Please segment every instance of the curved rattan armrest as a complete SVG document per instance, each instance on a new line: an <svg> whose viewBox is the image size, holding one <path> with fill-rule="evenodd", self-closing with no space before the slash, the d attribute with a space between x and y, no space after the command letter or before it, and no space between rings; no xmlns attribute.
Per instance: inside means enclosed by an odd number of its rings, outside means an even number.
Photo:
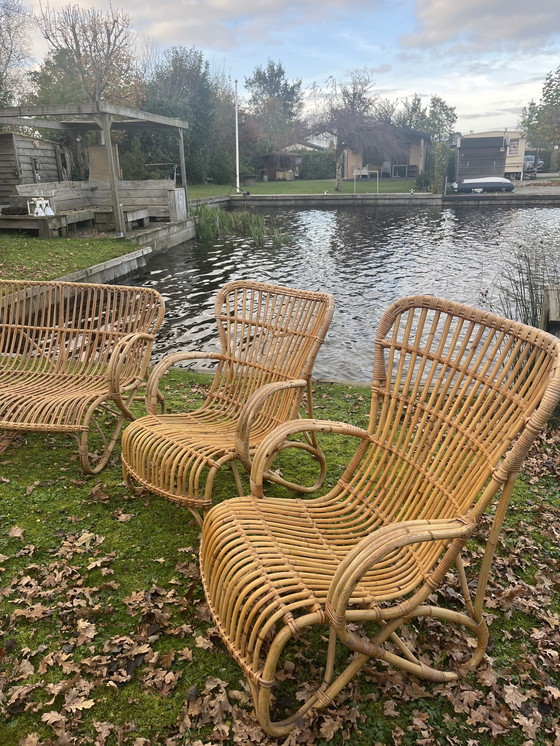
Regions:
<svg viewBox="0 0 560 746"><path fill-rule="evenodd" d="M396 522L383 527L366 536L355 546L351 549L342 561L332 579L327 597L326 608L329 620L342 641L354 650L370 654L366 648L370 645L368 641L347 628L346 613L351 595L359 581L370 569L387 555L407 545L439 540L465 539L471 534L475 523L458 517L449 519L420 520Z"/></svg>
<svg viewBox="0 0 560 746"><path fill-rule="evenodd" d="M111 354L107 368L106 374L109 392L110 396L122 412L130 419L134 419L134 416L122 398L122 380L136 379L137 384L144 379L149 363L151 352L155 338L154 334L139 332L133 332L120 339L116 344Z"/></svg>
<svg viewBox="0 0 560 746"><path fill-rule="evenodd" d="M252 496L263 498L263 482L266 474L269 470L272 463L280 451L287 438L298 433L307 432L314 432L333 433L357 437L361 439L369 439L369 433L361 428L346 423L326 420L308 419L291 420L280 425L262 441L254 455L250 478Z"/></svg>
<svg viewBox="0 0 560 746"><path fill-rule="evenodd" d="M237 451L244 462L248 465L250 464L250 459L249 448L251 427L255 417L257 417L260 410L267 398L281 391L296 388L305 388L308 382L304 379L293 379L288 381L274 382L264 385L250 395L240 411L236 432L235 442Z"/></svg>
<svg viewBox="0 0 560 746"><path fill-rule="evenodd" d="M151 372L147 385L145 398L146 402L146 409L149 414L157 414L159 384L161 379L166 372L177 363L190 360L210 359L220 361L225 360L225 356L219 353L205 352L184 351L171 354L165 357L156 364Z"/></svg>

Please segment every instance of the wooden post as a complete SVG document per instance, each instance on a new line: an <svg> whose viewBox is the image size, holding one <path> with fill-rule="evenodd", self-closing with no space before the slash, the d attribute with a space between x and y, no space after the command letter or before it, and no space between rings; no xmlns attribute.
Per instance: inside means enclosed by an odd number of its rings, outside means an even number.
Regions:
<svg viewBox="0 0 560 746"><path fill-rule="evenodd" d="M58 144L54 144L54 150L56 162L58 178L58 181L64 181L63 174L62 161L61 159L60 148Z"/></svg>
<svg viewBox="0 0 560 746"><path fill-rule="evenodd" d="M100 113L95 117L100 123L103 132L107 157L109 176L112 198L115 227L116 231L124 236L126 233L126 228L123 214L120 203L118 188L118 177L116 173L115 162L111 141L111 127L112 119L111 115L104 113Z"/></svg>
<svg viewBox="0 0 560 746"><path fill-rule="evenodd" d="M184 153L184 142L183 133L181 128L177 128L178 133L179 147L179 155L181 174L183 188L185 193L186 209L186 217L189 218L189 205L188 192L186 170L186 165Z"/></svg>
<svg viewBox="0 0 560 746"><path fill-rule="evenodd" d="M559 337L560 331L560 288L556 286L546 286L544 287L541 311L540 328L553 334Z"/></svg>

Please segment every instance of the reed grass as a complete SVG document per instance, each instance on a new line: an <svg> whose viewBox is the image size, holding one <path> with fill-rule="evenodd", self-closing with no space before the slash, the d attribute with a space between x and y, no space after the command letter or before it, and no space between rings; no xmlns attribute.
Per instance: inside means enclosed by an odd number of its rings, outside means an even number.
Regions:
<svg viewBox="0 0 560 746"><path fill-rule="evenodd" d="M290 238L283 230L278 218L268 218L262 215L245 211L238 211L232 212L206 204L202 204L193 209L192 214L195 220L197 241L210 242L231 235L240 235L248 237L259 247L263 247L268 240L274 248L290 242Z"/></svg>
<svg viewBox="0 0 560 746"><path fill-rule="evenodd" d="M505 316L539 328L541 322L544 292L545 286L558 286L560 282L560 275L555 256L550 255L544 247L537 242L535 244L509 247L508 252L504 257L501 271L495 283L496 293L496 300L494 304L496 311Z"/></svg>

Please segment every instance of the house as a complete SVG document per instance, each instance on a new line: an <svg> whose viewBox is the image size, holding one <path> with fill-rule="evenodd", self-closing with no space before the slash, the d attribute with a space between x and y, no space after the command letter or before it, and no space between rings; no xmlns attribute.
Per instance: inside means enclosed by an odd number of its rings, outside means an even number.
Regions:
<svg viewBox="0 0 560 746"><path fill-rule="evenodd" d="M384 125L372 127L370 137L364 135L364 146L360 149L347 148L345 152L344 167L344 178L351 179L356 176L371 176L378 172L379 178L390 177L397 177L414 178L425 171L431 138L429 134L407 128L384 124ZM372 143L368 146L368 138Z"/></svg>
<svg viewBox="0 0 560 746"><path fill-rule="evenodd" d="M69 179L68 154L65 149L61 149L57 143L35 137L14 132L0 132L0 203L6 203L16 184L62 181Z"/></svg>
<svg viewBox="0 0 560 746"><path fill-rule="evenodd" d="M479 133L472 133L459 137L457 143L457 182L465 179L487 177L504 177L512 179L523 179L523 165L526 141L519 132L514 131L510 132L506 130L490 131Z"/></svg>

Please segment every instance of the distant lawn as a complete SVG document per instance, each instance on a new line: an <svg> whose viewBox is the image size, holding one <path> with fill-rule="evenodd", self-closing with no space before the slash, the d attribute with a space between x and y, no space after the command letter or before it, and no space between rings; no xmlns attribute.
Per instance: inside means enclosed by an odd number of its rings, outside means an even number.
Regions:
<svg viewBox="0 0 560 746"><path fill-rule="evenodd" d="M253 184L242 184L241 188L255 195L300 194L322 194L325 190L330 194L336 194L334 178L326 180L304 180L268 182L258 181ZM236 193L235 186L227 185L206 184L188 186L189 199L193 200L212 197L232 195ZM414 188L415 180L409 179L394 178L394 179L379 179L379 193L406 193ZM375 178L361 179L344 181L341 194L353 194L355 189L355 193L363 194L368 193L376 193L377 186Z"/></svg>

